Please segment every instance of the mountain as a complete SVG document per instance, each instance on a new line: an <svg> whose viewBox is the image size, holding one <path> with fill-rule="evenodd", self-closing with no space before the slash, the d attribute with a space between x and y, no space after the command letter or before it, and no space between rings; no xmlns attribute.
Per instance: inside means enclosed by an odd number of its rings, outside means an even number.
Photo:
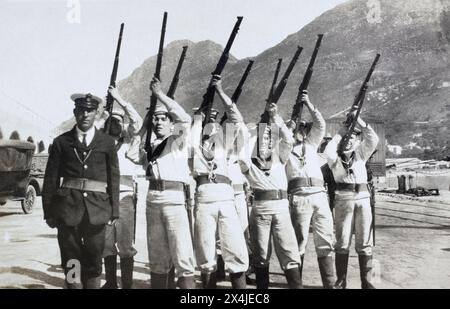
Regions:
<svg viewBox="0 0 450 309"><path fill-rule="evenodd" d="M277 59L283 58L282 73L299 45L304 49L279 102L280 109L285 118L289 115L318 34L323 32L324 36L309 89L311 100L323 113L325 117L330 117L350 106L376 54L380 52L381 58L371 81L363 111L364 116L385 121L387 139L391 144L406 145L413 140L419 145L442 151L449 151L450 83L450 0L426 0L422 1L406 0L351 0L324 13L296 33L292 34L275 46L252 58L255 62L238 104L247 122L257 121L264 107ZM179 85L175 97L187 110L199 106L209 80L223 47L211 41L194 42L186 41L176 41L167 45L164 51L162 74L163 88L168 88L183 45L189 45L186 61L181 73ZM154 71L156 55L148 59L129 76L118 84L123 97L134 104L143 115L149 103L149 83ZM223 73L224 89L231 95L247 64L248 59L236 59L232 55ZM245 32L245 17L240 30ZM215 106L220 107L218 97Z"/></svg>

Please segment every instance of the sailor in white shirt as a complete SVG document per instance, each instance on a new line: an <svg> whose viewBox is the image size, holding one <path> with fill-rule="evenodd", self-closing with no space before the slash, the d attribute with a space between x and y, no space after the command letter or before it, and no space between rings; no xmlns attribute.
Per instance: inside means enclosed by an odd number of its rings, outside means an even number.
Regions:
<svg viewBox="0 0 450 309"><path fill-rule="evenodd" d="M303 262L311 223L313 228L314 242L318 260L322 281L324 288L332 288L335 281L332 256L333 250L333 219L324 185L320 160L317 151L324 136L326 123L321 114L311 103L306 91L302 95L302 104L306 105L312 117L313 123L302 122L298 124L291 120L288 126L293 129L295 144L286 165L286 172L288 180L288 192L290 196L291 219L296 233L302 264L300 271L302 276Z"/></svg>
<svg viewBox="0 0 450 309"><path fill-rule="evenodd" d="M378 137L375 131L358 116L357 123L360 129L356 128L347 146L341 155L338 154L338 147L347 129L344 125L328 144L324 152L327 158L329 167L332 171L336 183L335 202L336 242L335 246L336 254L336 269L337 277L336 288L345 288L349 252L353 229L355 234L355 248L359 256L361 280L363 288L374 288L370 281L372 265L372 250L373 242L371 224L372 226L372 216L370 202L370 196L367 185L367 171L365 165L378 144Z"/></svg>
<svg viewBox="0 0 450 309"><path fill-rule="evenodd" d="M239 149L239 162L241 170L246 177L254 193L254 204L251 212L249 225L250 233L250 242L252 246L253 261L256 277L256 284L258 289L267 289L269 285L269 265L271 253L271 239L272 237L276 253L290 288L301 288L300 267L301 263L294 229L292 225L289 210L289 203L287 197L287 180L285 168L294 141L291 133L284 123L282 118L278 114L276 104L272 103L265 106L270 118L271 126L266 125L261 139L257 134L251 138L247 127L242 121L240 134L244 143ZM275 141L271 136L277 134L278 129L280 139Z"/></svg>
<svg viewBox="0 0 450 309"><path fill-rule="evenodd" d="M232 287L238 289L246 288L245 273L248 267L248 254L243 232L237 212L234 206L234 192L228 172L227 150L224 144L222 131L219 124L215 123L216 111L212 111L212 118L202 131L202 123L204 116L197 110L191 132L193 157L192 174L197 183L195 212L195 251L198 265L201 271L201 275L204 288L216 288L217 274L216 232L218 231L220 246L225 265L225 270L229 271ZM228 118L235 119L234 111L227 109ZM220 80L220 76L215 76L214 85Z"/></svg>
<svg viewBox="0 0 450 309"><path fill-rule="evenodd" d="M228 171L230 180L231 180L234 192L234 203L244 234L247 246L247 250L249 251L249 260L252 261L249 231L248 229L250 212L250 207L248 207L247 194L249 188L248 181L241 171L238 159L238 154L236 137L240 126L227 120L224 124L222 129L224 133L225 143L229 143L226 147L228 151L227 152ZM216 89L219 96L224 103L225 104L230 106L234 103L226 94L223 89L221 80L218 80L216 84ZM222 272L221 263L221 257L219 254L218 263L218 279L224 278L225 272ZM247 273L251 270L251 265L248 266L250 267Z"/></svg>
<svg viewBox="0 0 450 309"><path fill-rule="evenodd" d="M135 151L132 147L136 147L133 139L139 138L137 134L142 124L142 119L130 103L126 102L115 87L110 86L109 91L116 103L114 106L110 120L109 133L116 141L116 150L118 155L120 172L120 217L112 224L106 226L105 237L105 247L103 253L105 269L105 276L106 282L102 289L117 289L117 254L120 258L121 280L121 285L122 289L131 289L133 286L133 279L134 257L138 252L133 246L135 230L135 216L137 199L136 165L127 158L127 153ZM109 114L105 109L102 120L107 121Z"/></svg>
<svg viewBox="0 0 450 309"><path fill-rule="evenodd" d="M147 196L147 207L146 212L149 259L151 272L151 287L157 289L164 289L169 288L169 272L173 266L175 270L175 275L178 279L178 286L183 289L195 288L194 274L195 268L195 263L188 216L186 209L186 204L189 198L189 185L191 181L188 160L188 141L191 118L180 105L162 92L159 79L153 78L151 85L152 92L157 96L159 101L156 107L153 117L150 121L154 121L153 130L156 138L152 142L152 150L150 158L142 148L140 152L129 156L144 165L149 183L149 190Z"/></svg>

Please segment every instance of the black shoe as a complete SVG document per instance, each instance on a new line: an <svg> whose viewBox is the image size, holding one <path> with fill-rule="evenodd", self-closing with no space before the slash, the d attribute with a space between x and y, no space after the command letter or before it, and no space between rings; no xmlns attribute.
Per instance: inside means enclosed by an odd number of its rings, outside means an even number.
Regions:
<svg viewBox="0 0 450 309"><path fill-rule="evenodd" d="M121 271L121 275L122 289L132 289L133 287L133 275L134 263L134 259L135 258L132 257L128 258L122 258L120 261Z"/></svg>
<svg viewBox="0 0 450 309"><path fill-rule="evenodd" d="M370 255L360 255L358 256L359 260L360 272L361 281L361 285L362 289L375 289L375 288L370 282L372 274L372 256Z"/></svg>
<svg viewBox="0 0 450 309"><path fill-rule="evenodd" d="M296 267L289 269L285 270L285 275L290 289L301 289L303 288L301 274L300 276L301 270L300 272L300 267Z"/></svg>
<svg viewBox="0 0 450 309"><path fill-rule="evenodd" d="M201 279L203 286L204 289L216 289L217 287L217 274L215 271L211 273L201 273Z"/></svg>
<svg viewBox="0 0 450 309"><path fill-rule="evenodd" d="M230 279L232 286L233 289L246 289L246 279L245 272L241 272L237 273L230 273Z"/></svg>
<svg viewBox="0 0 450 309"><path fill-rule="evenodd" d="M104 258L105 274L105 278L106 282L102 287L102 289L118 289L117 280L117 255L112 255Z"/></svg>
<svg viewBox="0 0 450 309"><path fill-rule="evenodd" d="M256 280L256 288L259 289L268 289L269 287L269 267L255 267L254 270L255 270Z"/></svg>
<svg viewBox="0 0 450 309"><path fill-rule="evenodd" d="M333 289L334 287L334 279L333 260L331 256L327 256L325 257L319 257L318 260L319 267L323 285L324 289Z"/></svg>
<svg viewBox="0 0 450 309"><path fill-rule="evenodd" d="M336 258L335 262L337 279L336 283L334 284L334 288L337 289L346 289L346 281L348 262L349 254L340 254L336 253Z"/></svg>
<svg viewBox="0 0 450 309"><path fill-rule="evenodd" d="M151 272L151 288L154 289L167 289L168 287L168 274L159 274Z"/></svg>
<svg viewBox="0 0 450 309"><path fill-rule="evenodd" d="M196 287L194 276L189 276L185 277L179 277L178 282L178 287L181 289L195 289Z"/></svg>
<svg viewBox="0 0 450 309"><path fill-rule="evenodd" d="M226 279L225 266L224 261L222 255L218 255L217 258L217 267L216 274L217 282L220 282L225 280Z"/></svg>

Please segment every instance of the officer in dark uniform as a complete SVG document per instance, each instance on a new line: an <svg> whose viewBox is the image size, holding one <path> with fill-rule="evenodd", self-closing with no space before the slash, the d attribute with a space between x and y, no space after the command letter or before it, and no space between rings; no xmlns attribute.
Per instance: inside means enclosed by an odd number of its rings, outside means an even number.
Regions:
<svg viewBox="0 0 450 309"><path fill-rule="evenodd" d="M119 217L119 193L120 177L118 159L113 138L96 129L93 124L101 99L90 94L75 94L70 97L75 103L74 113L77 125L71 130L55 138L51 147L45 174L42 196L44 214L44 218L49 226L58 228L58 239L61 255L62 266L66 276L66 288L80 288L80 282L83 288L94 289L100 287L100 278L102 271L102 256L105 239L105 224L111 223Z"/></svg>

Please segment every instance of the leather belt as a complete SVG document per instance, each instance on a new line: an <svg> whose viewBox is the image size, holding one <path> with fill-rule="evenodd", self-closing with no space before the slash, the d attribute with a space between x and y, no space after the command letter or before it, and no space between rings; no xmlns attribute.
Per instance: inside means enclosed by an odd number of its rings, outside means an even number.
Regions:
<svg viewBox="0 0 450 309"><path fill-rule="evenodd" d="M342 183L338 183L337 182L335 191L347 191L359 193L360 192L368 192L368 189L367 184L360 184Z"/></svg>
<svg viewBox="0 0 450 309"><path fill-rule="evenodd" d="M227 184L231 186L231 181L228 177L221 175L215 175L215 178L211 178L207 175L200 175L195 178L198 187L199 186L204 184L213 183L220 183Z"/></svg>
<svg viewBox="0 0 450 309"><path fill-rule="evenodd" d="M265 200L278 200L287 199L287 191L283 190L254 190L254 199L258 201Z"/></svg>
<svg viewBox="0 0 450 309"><path fill-rule="evenodd" d="M297 188L302 187L323 187L325 182L321 179L315 178L311 178L297 177L289 181L288 186L288 192L291 192Z"/></svg>
<svg viewBox="0 0 450 309"><path fill-rule="evenodd" d="M180 181L168 181L164 180L150 179L149 182L149 190L163 191L165 190L180 191L184 191L185 185L185 183Z"/></svg>
<svg viewBox="0 0 450 309"><path fill-rule="evenodd" d="M245 191L244 186L244 184L233 184L233 188L235 192L243 192Z"/></svg>
<svg viewBox="0 0 450 309"><path fill-rule="evenodd" d="M82 178L68 178L64 177L63 180L61 187L63 188L67 188L85 191L90 191L106 193L107 184L108 183L99 181Z"/></svg>

